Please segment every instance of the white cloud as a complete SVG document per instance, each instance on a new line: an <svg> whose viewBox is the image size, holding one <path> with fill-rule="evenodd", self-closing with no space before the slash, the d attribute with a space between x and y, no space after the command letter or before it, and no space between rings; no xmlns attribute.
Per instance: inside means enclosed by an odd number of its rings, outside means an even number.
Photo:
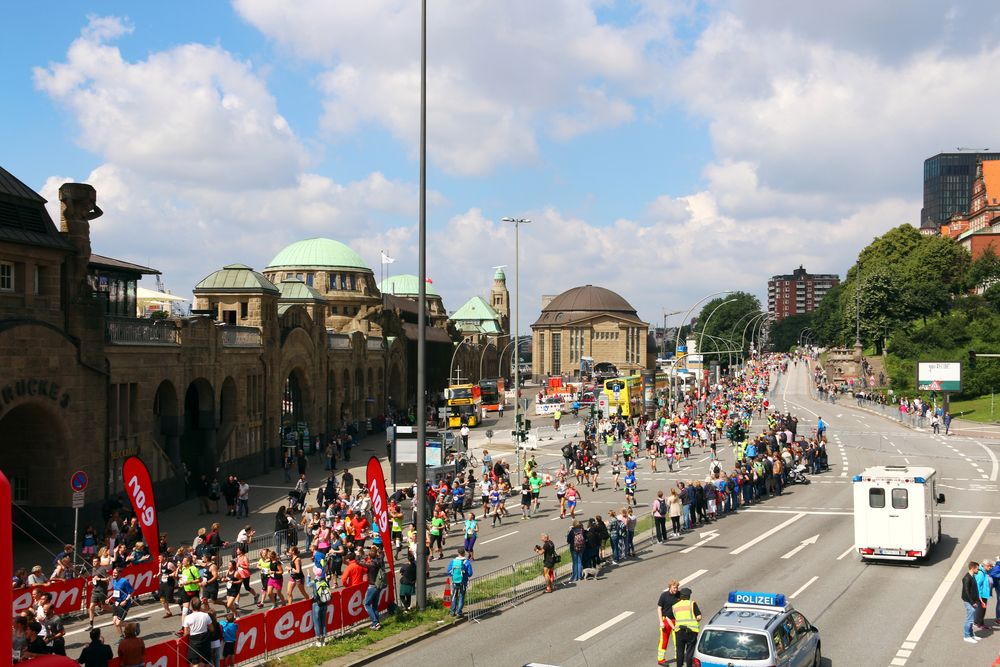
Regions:
<svg viewBox="0 0 1000 667"><path fill-rule="evenodd" d="M667 14L633 8L636 20L625 26L599 22L595 6L574 0L491 2L487 0L432 2L428 18L428 158L453 174L485 174L498 164L535 159L541 133L548 131L558 140L615 126L633 119L631 96L648 94L658 86L659 77L653 76L657 47L671 41ZM344 3L308 0L291 4L272 0L234 0L235 9L251 24L301 58L321 63L328 68L316 81L326 97L324 127L332 132L349 132L366 123L381 126L413 151L417 145L419 112L419 3L388 0L382 2Z"/></svg>
<svg viewBox="0 0 1000 667"><path fill-rule="evenodd" d="M133 28L123 20L113 17L92 17L81 36L70 45L64 62L35 69L36 86L72 112L81 129L79 144L120 166L149 177L193 184L206 182L233 189L286 182L306 165L307 154L277 109L276 102L249 63L239 61L222 48L189 43L149 55L144 61L127 62L118 49L105 42L129 33Z"/></svg>

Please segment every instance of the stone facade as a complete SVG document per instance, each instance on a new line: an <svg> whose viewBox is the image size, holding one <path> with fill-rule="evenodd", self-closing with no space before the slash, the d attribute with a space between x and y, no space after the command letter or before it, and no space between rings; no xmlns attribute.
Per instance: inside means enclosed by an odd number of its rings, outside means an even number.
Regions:
<svg viewBox="0 0 1000 667"><path fill-rule="evenodd" d="M194 316L158 320L110 315L109 303L117 294L102 293L90 269L90 223L100 215L93 187L68 183L59 190L62 207L61 232L48 217L42 199L4 171L0 177L0 206L12 207L21 217L0 220L0 265L10 265L13 279L0 284L0 341L0 467L11 480L16 502L58 531L72 525L70 475L80 469L90 477L80 522L99 522L102 503L122 490L121 463L130 455L139 455L150 469L161 508L190 496L193 481L202 473L253 475L279 463L283 445L321 438L347 428L363 429L386 413L387 395L404 397L407 380L405 345L398 339L385 340L351 324L357 319L331 320L328 303L295 285L279 288L248 267L232 266L215 273L252 274L251 284L207 282L196 291ZM122 295L134 294L136 280L153 270L113 260L123 278ZM343 329L328 326L335 320Z"/></svg>

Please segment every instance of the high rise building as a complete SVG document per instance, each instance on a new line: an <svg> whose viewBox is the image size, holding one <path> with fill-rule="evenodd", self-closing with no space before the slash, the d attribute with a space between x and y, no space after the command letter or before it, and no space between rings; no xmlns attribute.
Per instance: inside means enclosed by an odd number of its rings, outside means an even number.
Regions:
<svg viewBox="0 0 1000 667"><path fill-rule="evenodd" d="M964 151L952 153L941 153L929 158L924 161L923 207L921 213L921 230L933 234L956 213L967 213L970 208L970 199L979 161L1000 160L1000 152L984 152Z"/></svg>
<svg viewBox="0 0 1000 667"><path fill-rule="evenodd" d="M817 308L828 291L840 282L839 276L835 274L810 274L801 266L791 274L773 276L768 282L768 311L775 324L788 316L810 312Z"/></svg>

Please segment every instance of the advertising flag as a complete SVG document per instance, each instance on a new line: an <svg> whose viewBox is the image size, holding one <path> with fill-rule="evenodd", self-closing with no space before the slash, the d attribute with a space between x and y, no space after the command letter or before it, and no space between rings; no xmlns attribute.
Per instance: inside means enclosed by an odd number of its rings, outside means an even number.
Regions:
<svg viewBox="0 0 1000 667"><path fill-rule="evenodd" d="M380 534L385 557L388 591L388 600L395 601L395 572L393 564L393 551L391 542L390 527L388 512L388 501L384 476L382 465L378 458L373 456L369 460L367 467L366 484L371 501L374 523Z"/></svg>
<svg viewBox="0 0 1000 667"><path fill-rule="evenodd" d="M159 553L159 540L158 521L152 484L148 469L139 457L133 456L125 460L123 466L123 478L125 489L130 499L134 513L138 519L143 537L148 547L153 560L157 560Z"/></svg>

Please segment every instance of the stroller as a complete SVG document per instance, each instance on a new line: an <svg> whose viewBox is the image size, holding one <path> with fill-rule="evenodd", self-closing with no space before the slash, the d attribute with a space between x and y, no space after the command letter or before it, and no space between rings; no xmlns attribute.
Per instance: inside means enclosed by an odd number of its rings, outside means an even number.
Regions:
<svg viewBox="0 0 1000 667"><path fill-rule="evenodd" d="M287 500L290 509L297 512L301 512L304 508L305 500L305 493L299 491L295 489L289 491Z"/></svg>

